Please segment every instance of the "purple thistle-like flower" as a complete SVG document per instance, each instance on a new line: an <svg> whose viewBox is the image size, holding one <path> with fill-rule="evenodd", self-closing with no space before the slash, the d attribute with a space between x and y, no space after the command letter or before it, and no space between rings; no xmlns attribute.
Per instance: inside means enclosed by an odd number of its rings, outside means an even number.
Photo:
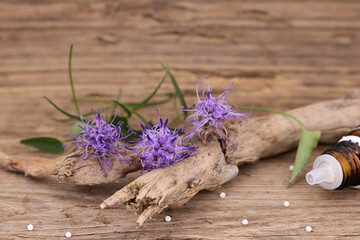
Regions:
<svg viewBox="0 0 360 240"><path fill-rule="evenodd" d="M183 129L175 130L170 129L167 127L168 121L168 117L165 122L161 119L158 111L159 124L152 126L147 126L150 128L147 128L140 122L143 131L141 135L133 132L140 140L132 147L126 147L129 149L138 152L137 157L139 157L139 160L142 165L142 171L146 170L150 171L157 168L162 168L189 157L193 154L197 147L184 146L182 140L179 136L179 134Z"/></svg>
<svg viewBox="0 0 360 240"><path fill-rule="evenodd" d="M72 144L78 147L80 153L77 153L68 157L78 156L78 159L74 165L74 166L81 160L85 161L88 165L87 161L89 158L93 158L97 159L100 166L106 177L107 175L105 167L109 169L113 166L111 163L112 159L118 159L123 161L127 160L123 158L122 154L125 148L125 146L121 144L121 141L125 139L121 134L121 128L122 122L120 122L115 126L113 123L116 117L116 114L109 125L102 116L101 118L100 112L96 113L94 111L95 119L92 121L86 121L81 118L82 124L78 126L82 129L77 137L74 136L75 140L66 144Z"/></svg>
<svg viewBox="0 0 360 240"><path fill-rule="evenodd" d="M250 113L238 113L233 110L234 106L229 105L227 102L227 96L232 88L234 82L229 86L230 87L217 97L212 96L208 78L209 77L205 76L207 82L208 88L207 90L203 89L201 99L199 96L199 86L201 82L200 80L196 88L196 92L198 101L194 106L194 109L185 109L182 107L181 111L187 111L191 112L190 116L186 120L186 129L191 127L188 125L192 125L192 129L186 133L184 138L187 139L193 138L192 137L197 134L205 143L208 139L208 137L215 136L220 139L224 142L228 142L228 133L225 124L227 121L233 124L237 122L246 121L250 117Z"/></svg>

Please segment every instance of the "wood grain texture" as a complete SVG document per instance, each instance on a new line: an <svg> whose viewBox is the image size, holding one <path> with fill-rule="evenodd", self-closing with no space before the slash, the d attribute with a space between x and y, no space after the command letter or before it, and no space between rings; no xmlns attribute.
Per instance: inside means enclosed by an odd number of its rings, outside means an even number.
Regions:
<svg viewBox="0 0 360 240"><path fill-rule="evenodd" d="M74 112L68 83L67 58L70 43L74 43L73 72L78 96L115 98L119 88L123 89L123 101L131 101L146 97L160 80L164 72L155 60L168 62L184 92L189 105L196 99L194 88L199 78L208 73L215 95L235 80L234 90L229 97L229 102L238 105L265 106L285 110L322 100L337 98L360 86L359 56L360 36L360 2L351 0L345 1L281 1L204 1L114 1L86 0L74 1L36 1L2 0L0 7L0 150L8 154L39 155L37 151L19 144L20 139L33 136L56 136L66 139L71 122L62 124L49 120L47 113L56 113L41 97L45 95L67 110ZM286 184L290 174L289 167L296 153L290 153L241 167L239 177L214 192L202 192L180 209L169 209L139 229L135 228L136 216L122 208L100 210L98 204L137 176L133 174L118 184L93 187L84 187L25 178L21 175L0 171L0 233L2 239L60 239L70 230L74 239L295 239L303 238L320 239L360 239L360 191L351 189L340 191L328 191L307 185L304 179L305 171L311 169L311 161L293 186L287 190ZM166 81L159 93L159 98L167 96L173 90L170 81ZM175 116L171 104L160 109L171 117ZM149 117L155 117L155 110L150 108L143 113ZM312 159L328 147L320 146L313 154ZM31 222L36 229L29 233L25 227ZM169 224L162 220L168 214L174 219ZM218 194L223 191L229 195L226 199L219 199ZM305 225L313 226L313 233L305 233ZM284 208L281 204L286 200L290 201L290 208ZM240 225L243 218L249 219L249 226ZM81 103L82 109L89 109L89 103ZM41 153L41 157L52 157Z"/></svg>

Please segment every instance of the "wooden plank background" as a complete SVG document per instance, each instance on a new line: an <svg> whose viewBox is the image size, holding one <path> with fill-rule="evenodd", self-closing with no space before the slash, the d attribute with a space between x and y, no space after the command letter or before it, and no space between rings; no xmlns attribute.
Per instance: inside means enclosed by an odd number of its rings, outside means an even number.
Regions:
<svg viewBox="0 0 360 240"><path fill-rule="evenodd" d="M87 1L1 0L0 8L0 150L9 154L25 154L51 157L19 144L19 139L35 136L55 136L65 139L71 123L57 123L48 118L47 113L59 114L41 98L46 95L66 110L74 112L68 83L67 60L70 43L74 43L73 70L78 97L92 97L115 98L119 88L123 89L122 101L138 100L148 95L160 80L164 72L156 61L158 59L168 63L184 92L189 106L195 99L194 89L198 79L207 74L216 95L224 90L232 81L236 82L228 100L233 104L270 107L285 110L322 100L337 98L360 86L360 2L355 0L334 1L328 0L311 1L283 0L265 1L261 0L247 1L195 1L187 0L169 1L95 0ZM214 192L201 192L181 209L168 209L140 229L136 228L134 215L123 207L100 210L99 203L138 175L134 173L119 184L93 187L82 187L50 181L36 180L0 170L0 239L62 239L67 231L71 231L74 239L322 239L360 239L360 190L328 191L307 185L304 179L305 172L311 168L311 160L292 187L287 189L286 185L291 173L288 169L296 153L292 151L286 154L241 167L237 178ZM159 100L173 91L168 79L159 92ZM170 105L159 108L164 115L175 116ZM321 146L313 153L312 160L328 146ZM146 117L155 117L155 109L146 109ZM171 215L173 220L169 224L163 220L166 215ZM25 229L30 223L36 227L31 233ZM307 225L313 226L313 233L304 232ZM246 217L250 224L244 227L240 221ZM290 208L284 208L282 204L285 200L290 201ZM218 197L221 191L228 195L224 200ZM81 109L88 109L90 104L84 102Z"/></svg>

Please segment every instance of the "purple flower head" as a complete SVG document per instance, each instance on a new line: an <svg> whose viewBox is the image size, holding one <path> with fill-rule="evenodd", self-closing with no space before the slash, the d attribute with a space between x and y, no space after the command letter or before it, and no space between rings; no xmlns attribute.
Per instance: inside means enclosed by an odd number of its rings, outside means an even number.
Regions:
<svg viewBox="0 0 360 240"><path fill-rule="evenodd" d="M110 169L112 165L111 163L112 159L117 159L125 161L127 160L121 155L126 147L120 142L125 139L121 134L121 128L122 122L120 122L115 126L113 123L116 117L116 114L109 125L102 116L101 118L100 112L94 112L95 119L91 121L86 121L81 118L82 124L78 126L82 129L77 137L74 136L75 140L66 144L72 144L78 147L80 153L75 154L70 157L78 156L78 159L74 166L76 165L78 161L82 160L86 162L89 158L93 158L97 159L101 168L104 172L107 177L106 168Z"/></svg>
<svg viewBox="0 0 360 240"><path fill-rule="evenodd" d="M189 125L192 125L192 129L186 133L184 139L189 139L197 134L205 143L208 139L208 137L214 136L220 139L224 142L228 142L228 133L225 124L227 121L233 124L237 122L246 121L250 117L250 113L238 113L234 111L234 107L227 103L227 96L232 88L234 82L229 86L230 87L217 97L213 97L211 93L209 82L207 76L205 76L207 82L208 88L207 90L203 89L201 99L199 96L199 86L201 82L200 80L197 86L196 90L198 101L194 106L194 109L185 109L182 107L181 111L188 111L192 113L186 120L186 128L190 128Z"/></svg>
<svg viewBox="0 0 360 240"><path fill-rule="evenodd" d="M176 130L169 129L167 126L168 122L168 118L164 123L160 116L158 111L159 124L152 126L147 126L150 128L147 128L140 122L143 131L141 136L135 132L132 132L140 139L135 146L126 148L139 152L138 153L139 160L142 165L142 171L146 170L150 171L157 168L162 168L184 159L192 155L197 147L183 146L182 139L178 136L182 129Z"/></svg>

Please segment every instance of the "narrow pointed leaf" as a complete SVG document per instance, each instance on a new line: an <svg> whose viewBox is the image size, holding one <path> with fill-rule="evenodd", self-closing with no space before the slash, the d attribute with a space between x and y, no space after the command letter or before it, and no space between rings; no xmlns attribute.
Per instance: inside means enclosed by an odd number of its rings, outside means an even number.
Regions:
<svg viewBox="0 0 360 240"><path fill-rule="evenodd" d="M68 113L59 107L49 99L48 98L44 96L44 100L45 99L58 110L58 111L71 118L74 119L80 120L81 119L77 116L73 115L69 113Z"/></svg>
<svg viewBox="0 0 360 240"><path fill-rule="evenodd" d="M123 104L118 101L114 100L112 100L112 102L121 107L127 114L128 115L127 118L130 118L132 113L131 110L130 110Z"/></svg>
<svg viewBox="0 0 360 240"><path fill-rule="evenodd" d="M145 123L148 122L146 120L142 115L135 111L132 112L137 116Z"/></svg>
<svg viewBox="0 0 360 240"><path fill-rule="evenodd" d="M304 128L303 127L302 134L298 147L293 171L289 181L289 185L292 183L296 176L300 173L304 166L307 162L311 155L312 151L317 145L321 135L321 131L309 131Z"/></svg>
<svg viewBox="0 0 360 240"><path fill-rule="evenodd" d="M68 63L69 79L72 92L73 101L76 109L79 113L80 111L77 99L76 97L74 85L72 75L72 56L73 44L70 45L69 59Z"/></svg>
<svg viewBox="0 0 360 240"><path fill-rule="evenodd" d="M61 141L55 138L49 137L33 137L35 138L30 138L21 140L20 143L24 144L25 145L31 146L40 150L44 152L56 154L62 153L64 151L63 144Z"/></svg>
<svg viewBox="0 0 360 240"><path fill-rule="evenodd" d="M162 62L158 61L159 64L165 69L171 80L175 90L176 94L179 99L180 102L185 109L187 109L188 108L185 101L183 94L180 89L175 78L174 77L171 73L168 67L163 64ZM186 118L188 114L185 110L183 113L185 118Z"/></svg>
<svg viewBox="0 0 360 240"><path fill-rule="evenodd" d="M147 105L150 100L151 100L153 96L154 97L159 89L162 85L166 79L167 74L165 74L161 81L151 94L144 100L140 103L133 107L133 110L136 110L143 107Z"/></svg>

